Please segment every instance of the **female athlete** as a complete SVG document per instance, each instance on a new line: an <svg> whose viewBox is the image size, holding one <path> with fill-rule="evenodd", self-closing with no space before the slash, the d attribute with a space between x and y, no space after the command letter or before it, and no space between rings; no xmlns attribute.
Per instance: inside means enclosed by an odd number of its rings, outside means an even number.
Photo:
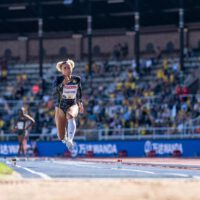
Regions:
<svg viewBox="0 0 200 200"><path fill-rule="evenodd" d="M23 106L19 111L19 116L16 122L15 127L15 131L17 131L18 137L19 148L18 149L18 155L19 157L21 152L23 156L24 154L25 156L25 147L24 142L25 144L28 129L34 125L35 124L35 120L29 115L25 113L25 109ZM28 125L28 122L32 122L30 123Z"/></svg>
<svg viewBox="0 0 200 200"><path fill-rule="evenodd" d="M73 60L68 59L67 61L62 61L57 63L56 67L57 69L61 74L61 76L56 77L56 78L53 85L53 95L55 107L55 121L58 133L58 138L64 143L67 145L69 151L72 151L73 145L73 141L76 129L76 123L75 118L77 117L79 110L81 114L82 113L84 112L84 108L82 102L82 97L81 80L79 76L75 76L71 74L75 65L73 61Z"/></svg>

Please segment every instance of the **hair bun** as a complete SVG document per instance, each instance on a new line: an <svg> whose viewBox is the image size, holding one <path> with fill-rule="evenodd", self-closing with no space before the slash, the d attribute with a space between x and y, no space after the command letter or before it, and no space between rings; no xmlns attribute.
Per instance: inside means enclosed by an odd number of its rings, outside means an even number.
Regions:
<svg viewBox="0 0 200 200"><path fill-rule="evenodd" d="M72 67L72 70L75 66L75 64L73 60L68 59L66 62Z"/></svg>
<svg viewBox="0 0 200 200"><path fill-rule="evenodd" d="M73 60L69 59L66 61L61 61L56 64L56 68L60 73L61 71L61 69L62 65L67 63L72 69L75 67L75 64Z"/></svg>

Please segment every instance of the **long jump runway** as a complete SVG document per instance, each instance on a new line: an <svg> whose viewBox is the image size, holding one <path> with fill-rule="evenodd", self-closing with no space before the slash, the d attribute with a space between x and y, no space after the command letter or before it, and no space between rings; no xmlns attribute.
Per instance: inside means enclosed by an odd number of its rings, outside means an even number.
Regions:
<svg viewBox="0 0 200 200"><path fill-rule="evenodd" d="M10 157L6 159L0 159L7 164L17 172L25 179L42 179L49 180L53 179L58 180L76 178L80 179L84 178L91 179L99 178L108 179L113 178L144 179L144 178L151 179L164 179L162 178L171 179L200 179L200 161L191 159L146 159L113 159L70 159L48 158L17 158L15 163Z"/></svg>
<svg viewBox="0 0 200 200"><path fill-rule="evenodd" d="M121 163L119 158L105 159L82 159L40 158L17 158L15 163L13 158L0 159L0 160L6 163L22 176L17 175L5 180L0 178L0 200L17 200L15 199L25 200L29 199L34 200L80 200L103 200L107 199L112 200L131 200L135 199L144 200L153 200L157 199L162 200L200 200L199 192L200 182L200 160L196 159L149 159L145 158L141 159L122 159Z"/></svg>

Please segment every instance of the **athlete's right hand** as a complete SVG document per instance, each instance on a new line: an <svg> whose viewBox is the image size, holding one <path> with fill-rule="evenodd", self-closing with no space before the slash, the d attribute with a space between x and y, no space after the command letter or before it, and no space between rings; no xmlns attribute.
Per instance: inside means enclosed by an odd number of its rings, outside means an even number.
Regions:
<svg viewBox="0 0 200 200"><path fill-rule="evenodd" d="M65 78L62 83L59 84L59 88L63 88L65 84L66 85L67 84L65 80Z"/></svg>
<svg viewBox="0 0 200 200"><path fill-rule="evenodd" d="M79 108L79 112L83 114L84 112L84 107L82 103L80 102L78 106Z"/></svg>
<svg viewBox="0 0 200 200"><path fill-rule="evenodd" d="M69 78L65 77L62 83L64 85L65 85L69 82Z"/></svg>

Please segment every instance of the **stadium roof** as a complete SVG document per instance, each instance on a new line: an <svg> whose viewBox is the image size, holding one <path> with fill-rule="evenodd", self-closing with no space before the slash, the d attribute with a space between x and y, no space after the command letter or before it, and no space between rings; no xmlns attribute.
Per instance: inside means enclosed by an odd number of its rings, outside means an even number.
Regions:
<svg viewBox="0 0 200 200"><path fill-rule="evenodd" d="M0 3L0 33L16 33L22 35L28 33L37 33L38 27L39 5L41 5L44 22L44 31L49 32L72 31L76 33L87 30L88 2L91 2L93 21L93 27L95 30L108 29L124 29L129 30L133 29L134 23L135 0L1 0ZM141 26L164 25L178 25L178 9L180 0L139 0L139 9L141 13ZM186 22L200 22L200 0L184 0L185 16ZM65 1L68 4L64 4Z"/></svg>

